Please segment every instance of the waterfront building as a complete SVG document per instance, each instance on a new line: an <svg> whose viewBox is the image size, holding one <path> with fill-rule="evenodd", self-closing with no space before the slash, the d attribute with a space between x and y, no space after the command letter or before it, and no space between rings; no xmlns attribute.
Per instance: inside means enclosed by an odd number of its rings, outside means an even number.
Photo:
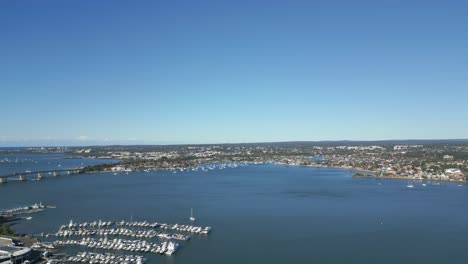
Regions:
<svg viewBox="0 0 468 264"><path fill-rule="evenodd" d="M32 251L31 249L26 247L6 246L0 246L0 263L3 264L11 263L12 264L17 264L24 263L25 261L30 259Z"/></svg>

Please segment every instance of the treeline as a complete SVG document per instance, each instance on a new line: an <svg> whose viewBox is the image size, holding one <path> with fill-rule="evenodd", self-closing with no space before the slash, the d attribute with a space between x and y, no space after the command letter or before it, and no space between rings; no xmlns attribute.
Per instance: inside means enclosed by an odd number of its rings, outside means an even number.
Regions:
<svg viewBox="0 0 468 264"><path fill-rule="evenodd" d="M5 225L0 225L0 235L7 236L15 236L16 234L14 230L8 225L4 224Z"/></svg>
<svg viewBox="0 0 468 264"><path fill-rule="evenodd" d="M119 164L120 163L112 163L110 164L101 164L88 166L81 169L80 169L79 173L85 173L98 172L105 171Z"/></svg>

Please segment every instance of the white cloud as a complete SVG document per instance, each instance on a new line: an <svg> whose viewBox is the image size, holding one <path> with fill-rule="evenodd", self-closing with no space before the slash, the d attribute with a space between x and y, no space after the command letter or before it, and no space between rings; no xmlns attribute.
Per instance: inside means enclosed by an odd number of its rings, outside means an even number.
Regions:
<svg viewBox="0 0 468 264"><path fill-rule="evenodd" d="M81 135L83 136L79 136L75 139L81 141L86 141L90 139L88 136L85 136Z"/></svg>

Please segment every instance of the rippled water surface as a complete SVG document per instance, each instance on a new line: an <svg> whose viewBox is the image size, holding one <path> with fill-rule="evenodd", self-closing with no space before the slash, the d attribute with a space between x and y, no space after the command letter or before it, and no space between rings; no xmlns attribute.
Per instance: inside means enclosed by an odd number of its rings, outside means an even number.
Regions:
<svg viewBox="0 0 468 264"><path fill-rule="evenodd" d="M68 223L71 219L79 221L135 219L174 223L188 223L191 206L197 218L197 224L212 226L214 231L207 237L195 236L190 241L181 243L182 247L174 256L147 255L151 263L393 263L468 263L468 186L444 183L439 185L428 183L426 187L415 181L413 190L405 187L409 182L394 180L352 179L352 172L342 170L266 165L249 165L241 167L205 171L121 173L116 175L109 173L52 177L41 181L11 182L0 185L0 209L41 202L58 207L34 215L32 220L19 222L15 227L19 232L28 233L55 232L60 224ZM4 155L0 158L40 161L41 166L33 162L0 162L0 174L28 170L56 168L60 163L65 169L101 161L74 159L65 159L60 155Z"/></svg>

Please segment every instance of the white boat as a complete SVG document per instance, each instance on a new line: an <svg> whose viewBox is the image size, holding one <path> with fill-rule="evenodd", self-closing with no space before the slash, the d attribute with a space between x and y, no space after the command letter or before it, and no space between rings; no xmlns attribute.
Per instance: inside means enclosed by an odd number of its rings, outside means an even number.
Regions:
<svg viewBox="0 0 468 264"><path fill-rule="evenodd" d="M167 248L165 252L166 255L172 255L176 250L177 252L177 250L179 246L179 244L173 242L169 242L167 245Z"/></svg>
<svg viewBox="0 0 468 264"><path fill-rule="evenodd" d="M189 219L192 221L195 221L196 219L193 215L193 208L191 208L191 215Z"/></svg>
<svg viewBox="0 0 468 264"><path fill-rule="evenodd" d="M410 188L414 188L414 185L413 184L409 184L405 187Z"/></svg>

